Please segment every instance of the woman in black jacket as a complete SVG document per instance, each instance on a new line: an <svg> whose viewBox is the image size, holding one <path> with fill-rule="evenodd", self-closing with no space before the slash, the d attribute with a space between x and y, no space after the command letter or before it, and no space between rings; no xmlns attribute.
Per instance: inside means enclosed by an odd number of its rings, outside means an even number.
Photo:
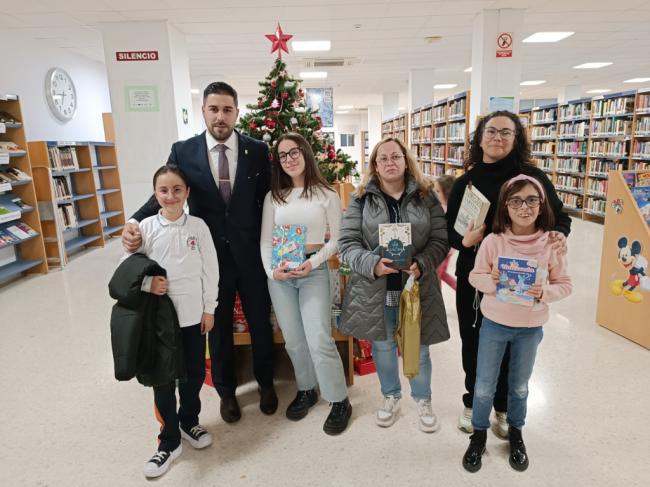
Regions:
<svg viewBox="0 0 650 487"><path fill-rule="evenodd" d="M466 172L456 180L450 194L446 213L449 243L459 251L456 267L457 284L456 303L462 347L462 361L465 374L465 387L467 392L463 396L464 409L459 419L458 428L471 434L472 405L476 373L479 334L482 318L479 306L481 295L468 283L468 276L473 267L477 250L482 239L491 231L500 187L509 179L521 173L535 177L542 183L554 212L556 221L555 230L551 234L556 246L566 253L566 237L570 233L571 218L562 211L563 205L556 194L554 186L545 173L530 163L530 147L526 132L517 115L507 111L496 111L480 120L471 140L469 157L465 164ZM471 182L491 203L484 225L474 229L471 224L463 236L454 231L454 225L466 186ZM507 384L509 351L506 352L502 365L494 401L497 422L494 429L495 433L503 438L507 438Z"/></svg>

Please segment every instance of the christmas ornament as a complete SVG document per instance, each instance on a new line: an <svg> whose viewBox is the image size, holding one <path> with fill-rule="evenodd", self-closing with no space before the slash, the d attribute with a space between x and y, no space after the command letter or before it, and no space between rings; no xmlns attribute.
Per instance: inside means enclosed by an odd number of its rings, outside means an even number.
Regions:
<svg viewBox="0 0 650 487"><path fill-rule="evenodd" d="M290 119L290 123L293 125L297 125L298 121L295 117L293 117Z"/></svg>
<svg viewBox="0 0 650 487"><path fill-rule="evenodd" d="M303 97L304 95L304 91L301 89L299 89L298 92L299 97Z"/></svg>
<svg viewBox="0 0 650 487"><path fill-rule="evenodd" d="M277 98L274 98L273 102L271 103L271 107L275 109L280 107L280 103Z"/></svg>
<svg viewBox="0 0 650 487"><path fill-rule="evenodd" d="M283 99L287 99L289 95L288 94L287 92L283 92L281 96L282 96Z"/></svg>
<svg viewBox="0 0 650 487"><path fill-rule="evenodd" d="M273 34L268 34L264 36L272 42L272 46L271 53L278 51L278 56L280 60L282 57L282 51L289 53L287 46L287 41L291 39L293 35L284 34L279 23L276 32Z"/></svg>
<svg viewBox="0 0 650 487"><path fill-rule="evenodd" d="M277 87L277 82L273 81L271 84L272 87L275 88Z"/></svg>
<svg viewBox="0 0 650 487"><path fill-rule="evenodd" d="M269 129L270 130L274 130L275 128L275 122L272 120L267 120L266 125Z"/></svg>
<svg viewBox="0 0 650 487"><path fill-rule="evenodd" d="M266 133L264 133L263 137L262 137L264 142L270 142L272 138L270 134Z"/></svg>
<svg viewBox="0 0 650 487"><path fill-rule="evenodd" d="M303 107L296 107L294 110L295 112L300 113L305 113L305 108Z"/></svg>
<svg viewBox="0 0 650 487"><path fill-rule="evenodd" d="M251 121L250 126L251 129L256 129L257 127L256 123L253 121Z"/></svg>

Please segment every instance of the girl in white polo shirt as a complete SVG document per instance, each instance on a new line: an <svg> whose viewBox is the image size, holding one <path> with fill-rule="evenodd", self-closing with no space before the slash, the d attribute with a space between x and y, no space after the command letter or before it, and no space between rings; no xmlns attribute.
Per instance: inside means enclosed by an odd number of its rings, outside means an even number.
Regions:
<svg viewBox="0 0 650 487"><path fill-rule="evenodd" d="M176 165L166 165L156 171L153 180L156 199L161 207L159 213L140 222L142 245L137 251L155 261L167 271L167 278L150 276L145 278L141 290L159 295L168 294L177 312L183 340L183 349L187 372L187 381L179 383L180 407L177 411L175 383L153 388L156 416L161 425L158 449L144 467L145 477L159 477L167 471L170 465L182 452L181 438L185 439L195 448L200 449L210 445L213 437L197 422L201 406L199 394L205 375L205 334L211 330L214 324L214 312L217 305L219 271L216 251L209 229L203 220L185 213L184 206L190 191L184 173Z"/></svg>

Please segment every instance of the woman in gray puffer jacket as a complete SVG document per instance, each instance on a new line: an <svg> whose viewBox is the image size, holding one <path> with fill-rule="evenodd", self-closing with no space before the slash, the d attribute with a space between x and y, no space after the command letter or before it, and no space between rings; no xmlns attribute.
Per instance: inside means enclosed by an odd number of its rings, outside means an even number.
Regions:
<svg viewBox="0 0 650 487"><path fill-rule="evenodd" d="M397 348L394 336L399 317L399 298L406 275L388 266L391 260L379 257L378 224L383 223L411 223L413 254L413 264L408 272L420 280L421 326L420 370L418 375L410 380L411 394L417 404L420 430L433 433L439 426L431 405L431 363L428 346L450 339L445 310L436 269L446 256L449 249L444 211L433 193L433 182L424 176L406 146L399 139L387 138L378 143L372 151L367 171L342 220L339 242L339 248L342 260L350 266L352 274L346 289L340 323L341 332L355 337L372 341L372 351L384 398L382 406L377 412L376 421L379 426L388 427L394 423L399 413L401 394Z"/></svg>

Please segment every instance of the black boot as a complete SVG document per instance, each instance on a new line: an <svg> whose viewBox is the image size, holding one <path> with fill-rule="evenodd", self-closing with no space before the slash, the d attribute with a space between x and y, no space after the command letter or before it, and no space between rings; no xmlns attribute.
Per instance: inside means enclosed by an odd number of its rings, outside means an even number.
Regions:
<svg viewBox="0 0 650 487"><path fill-rule="evenodd" d="M509 428L509 436L510 450L509 463L512 468L518 471L525 471L529 465L529 461L522 435L521 430L511 426Z"/></svg>
<svg viewBox="0 0 650 487"><path fill-rule="evenodd" d="M352 407L347 397L342 401L332 403L331 410L324 424L323 428L324 432L330 435L336 435L342 433L347 427L352 411Z"/></svg>
<svg viewBox="0 0 650 487"><path fill-rule="evenodd" d="M487 430L476 430L470 437L470 444L464 455L462 462L464 468L468 471L473 473L479 471L482 465L481 460L486 448Z"/></svg>
<svg viewBox="0 0 650 487"><path fill-rule="evenodd" d="M305 417L308 413L310 408L316 404L318 400L318 395L315 389L304 391L298 391L295 399L291 402L286 411L286 417L291 420L297 421Z"/></svg>

